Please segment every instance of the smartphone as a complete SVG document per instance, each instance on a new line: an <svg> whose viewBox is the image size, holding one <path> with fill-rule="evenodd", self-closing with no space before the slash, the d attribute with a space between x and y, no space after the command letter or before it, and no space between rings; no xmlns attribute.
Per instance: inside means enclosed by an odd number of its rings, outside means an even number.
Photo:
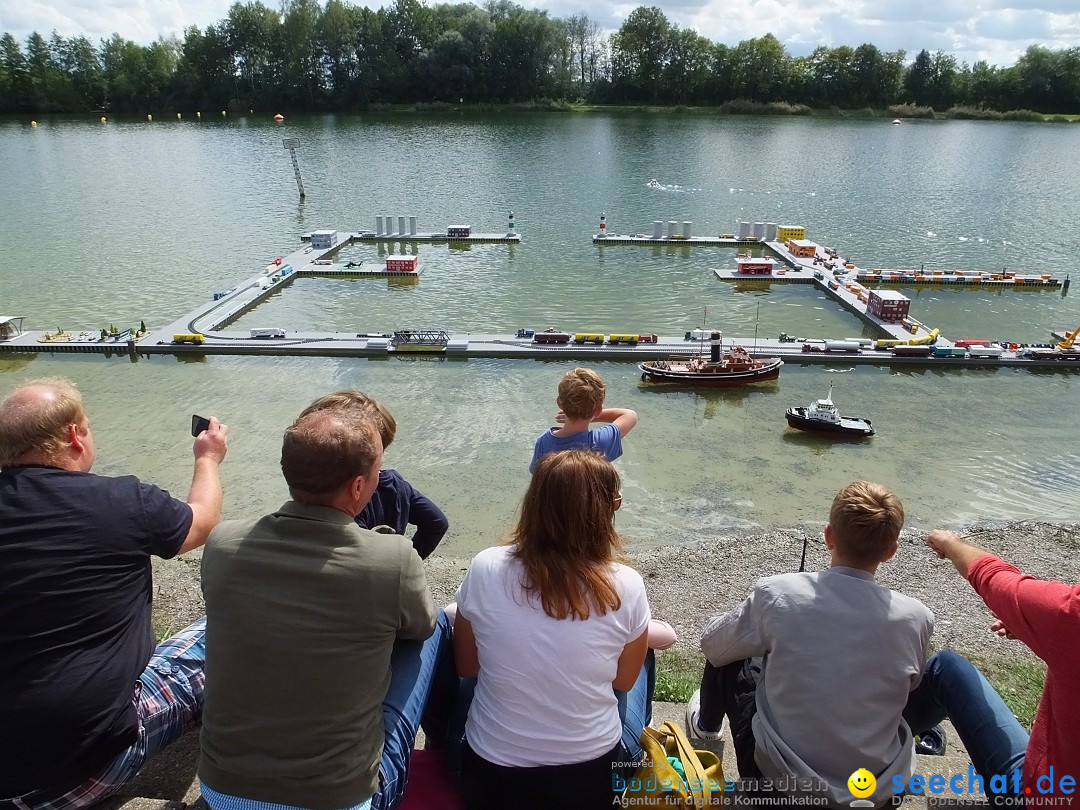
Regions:
<svg viewBox="0 0 1080 810"><path fill-rule="evenodd" d="M209 429L210 425L210 419L196 415L192 415L191 420L191 432L193 437L198 437L203 432Z"/></svg>

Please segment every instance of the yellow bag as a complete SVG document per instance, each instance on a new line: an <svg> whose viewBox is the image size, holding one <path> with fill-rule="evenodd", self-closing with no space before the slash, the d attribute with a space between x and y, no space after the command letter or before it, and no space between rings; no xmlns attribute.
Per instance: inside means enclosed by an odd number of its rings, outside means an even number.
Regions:
<svg viewBox="0 0 1080 810"><path fill-rule="evenodd" d="M648 727L644 729L640 741L646 757L627 785L624 798L635 799L634 806L656 806L691 809L719 805L719 796L712 798L713 794L722 794L724 779L721 761L714 752L694 749L680 726L673 722L666 722L658 729ZM679 758L686 776L684 780L668 760L669 756Z"/></svg>

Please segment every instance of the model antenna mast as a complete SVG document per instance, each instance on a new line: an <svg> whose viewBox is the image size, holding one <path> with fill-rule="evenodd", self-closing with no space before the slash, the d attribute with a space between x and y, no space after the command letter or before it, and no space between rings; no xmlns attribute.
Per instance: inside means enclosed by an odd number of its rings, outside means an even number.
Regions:
<svg viewBox="0 0 1080 810"><path fill-rule="evenodd" d="M755 357L757 354L757 347L758 331L760 315L760 302L758 300L757 305L755 323L755 331L754 336L753 353Z"/></svg>

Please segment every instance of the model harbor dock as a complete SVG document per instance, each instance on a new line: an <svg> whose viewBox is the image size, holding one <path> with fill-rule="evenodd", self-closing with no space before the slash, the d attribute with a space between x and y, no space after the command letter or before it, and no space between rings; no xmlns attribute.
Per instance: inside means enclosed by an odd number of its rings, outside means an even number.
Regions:
<svg viewBox="0 0 1080 810"><path fill-rule="evenodd" d="M393 216L377 216L375 229L339 234L346 244L352 242L377 243L394 241L440 243L454 242L475 243L516 243L521 241L521 236L516 231L513 211L508 216L508 224L507 231L503 233L486 233L474 232L471 226L465 225L448 226L445 230L436 232L419 232L416 216L398 216L396 226ZM301 235L301 240L315 243L333 231L319 231Z"/></svg>
<svg viewBox="0 0 1080 810"><path fill-rule="evenodd" d="M1068 277L1063 281L1050 274L1018 273L1003 269L999 272L990 271L862 268L839 258L837 251L806 239L803 226L784 226L773 223L739 223L738 233L715 236L693 236L693 222L654 221L651 234L620 235L608 232L606 215L601 214L600 231L593 236L593 243L599 245L670 245L737 247L759 247L775 256L773 263L779 265L775 270L763 270L757 266L714 271L722 279L744 280L752 276L766 276L771 281L808 284L818 268L867 286L949 285L953 286L1058 289L1068 288Z"/></svg>
<svg viewBox="0 0 1080 810"><path fill-rule="evenodd" d="M418 283L424 266L416 252L391 254L379 260L339 263L332 257L351 242L462 241L518 242L511 213L507 234L482 234L460 225L432 235L419 232L414 218L377 217L375 232L320 230L304 235L301 247L233 287L213 293L213 298L161 328L136 327L54 332L23 331L23 317L0 317L0 352L75 352L129 355L280 355L382 359L408 357L616 360L644 361L698 353L706 340L719 341L723 351L744 349L754 357L781 357L788 363L813 364L931 366L939 368L1004 367L1080 370L1080 350L1073 347L1080 329L1058 332L1059 343L1034 346L984 340L950 340L910 315L910 300L895 290L870 288L860 268L839 258L836 251L805 240L805 229L769 225L760 235L787 238L757 239L756 231L715 237L694 237L687 222L678 234L659 237L661 244L760 245L772 256L736 255L734 269L714 271L720 280L811 284L873 328L881 337L832 339L781 337L773 339L721 336L706 328L671 337L630 331L613 333L521 327L514 334L453 332L433 325L404 325L391 331L324 332L287 330L270 325L237 330L229 326L271 296L283 292L299 277L386 278L389 283ZM655 238L606 235L604 219L595 241L613 244L656 244ZM1003 277L997 280L971 276L972 283L1016 286L1029 277Z"/></svg>

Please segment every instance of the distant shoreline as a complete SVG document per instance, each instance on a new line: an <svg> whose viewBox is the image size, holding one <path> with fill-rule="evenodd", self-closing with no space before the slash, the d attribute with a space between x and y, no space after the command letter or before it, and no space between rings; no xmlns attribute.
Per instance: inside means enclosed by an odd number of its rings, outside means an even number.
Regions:
<svg viewBox="0 0 1080 810"><path fill-rule="evenodd" d="M735 100L716 106L632 104L620 105L605 105L550 101L511 103L475 103L467 104L436 101L398 104L378 103L359 109L286 111L290 117L333 115L353 116L390 113L442 114L457 113L613 113L680 114L721 117L735 116L806 117L845 120L935 120L939 121L958 120L1065 124L1080 123L1080 114L1044 114L1025 109L1002 111L962 105L941 111L912 105L894 105L888 108L813 108L806 105L783 102L754 102ZM20 120L77 119L84 118L96 120L103 116L121 121L146 121L147 111L121 112L97 110L80 112L39 112L3 113L0 118ZM270 122L276 110L255 110L248 113L229 112L225 119L207 115L206 123L227 121L231 118L263 118ZM151 110L151 114L161 116L161 123L168 123L173 116L173 111ZM182 120L196 120L197 110L179 110Z"/></svg>

